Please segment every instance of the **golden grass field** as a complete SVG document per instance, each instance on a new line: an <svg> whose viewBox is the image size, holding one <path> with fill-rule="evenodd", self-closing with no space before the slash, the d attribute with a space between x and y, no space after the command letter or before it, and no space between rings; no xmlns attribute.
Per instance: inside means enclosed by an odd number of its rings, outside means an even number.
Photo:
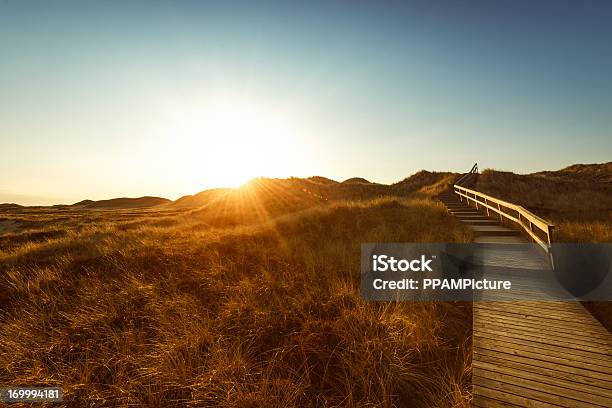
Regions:
<svg viewBox="0 0 612 408"><path fill-rule="evenodd" d="M402 303L361 301L359 293L361 242L471 242L471 233L448 213L435 197L450 186L457 174L421 172L390 186L353 178L342 183L320 177L305 179L256 179L239 189L213 189L169 203L149 196L132 202L109 200L101 202L84 201L73 206L39 207L0 206L0 384L63 386L66 406L203 407L469 407L471 375L471 304L443 302ZM590 168L529 175L484 171L475 188L522 205L557 224L557 239L572 242L610 242L610 186L606 171ZM138 208L150 202L160 204L150 208Z"/></svg>
<svg viewBox="0 0 612 408"><path fill-rule="evenodd" d="M367 183L348 190L359 199L331 200L321 197L325 184L317 182L321 191L308 190L296 181L258 180L239 190L208 193L209 204L194 210L173 206L125 210L84 210L71 207L3 210L0 217L18 227L0 236L0 262L3 279L0 283L0 384L63 386L66 407L113 406L329 407L336 406L361 407L469 407L471 371L471 305L466 303L380 303L361 301L359 294L359 255L361 242L470 242L471 234L418 186L401 198L366 198L373 194Z"/></svg>

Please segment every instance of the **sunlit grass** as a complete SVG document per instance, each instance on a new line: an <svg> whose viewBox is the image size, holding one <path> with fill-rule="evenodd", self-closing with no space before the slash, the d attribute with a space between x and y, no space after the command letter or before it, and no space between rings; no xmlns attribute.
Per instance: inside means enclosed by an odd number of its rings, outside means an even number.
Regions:
<svg viewBox="0 0 612 408"><path fill-rule="evenodd" d="M12 385L61 385L71 406L253 406L395 406L440 407L469 406L471 306L460 303L381 303L361 301L359 294L359 254L361 242L468 242L471 235L434 201L381 198L369 201L325 202L316 197L307 203L294 194L267 186L253 186L199 209L166 214L150 211L124 218L120 212L85 213L58 224L45 217L49 226L31 224L36 228L2 236L0 299L0 383ZM25 216L34 222L36 214Z"/></svg>
<svg viewBox="0 0 612 408"><path fill-rule="evenodd" d="M492 195L523 206L540 216L546 218L555 224L554 240L564 242L612 242L612 184L606 179L602 181L602 177L609 173L609 169L605 172L577 172L571 168L556 172L548 172L531 175L518 175L511 173L486 170L478 178L477 189ZM601 167L610 165L602 163Z"/></svg>

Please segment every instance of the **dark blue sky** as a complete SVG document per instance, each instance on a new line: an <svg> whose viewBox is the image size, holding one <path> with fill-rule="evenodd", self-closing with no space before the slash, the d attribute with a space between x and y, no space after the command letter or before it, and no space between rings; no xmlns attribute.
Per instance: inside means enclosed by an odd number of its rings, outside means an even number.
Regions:
<svg viewBox="0 0 612 408"><path fill-rule="evenodd" d="M611 161L612 69L612 1L347 1L343 2L67 1L0 1L0 171L8 177L0 188L0 201L42 202L123 195L157 194L171 197L253 176L324 175L340 179L359 175L381 182L396 181L421 168L462 171L473 164L522 172L559 168L575 162ZM206 119L221 105L236 112L227 121L244 124L243 128L213 130ZM279 134L275 139L263 140L271 127ZM173 172L158 163L175 159ZM220 164L218 156L234 150Z"/></svg>

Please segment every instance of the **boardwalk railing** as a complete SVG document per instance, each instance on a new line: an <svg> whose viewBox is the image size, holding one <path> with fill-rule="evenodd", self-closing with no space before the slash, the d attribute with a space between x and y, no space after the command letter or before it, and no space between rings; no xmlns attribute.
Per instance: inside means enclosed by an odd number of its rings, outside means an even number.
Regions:
<svg viewBox="0 0 612 408"><path fill-rule="evenodd" d="M469 172L464 174L454 182L456 185L460 185L464 183L465 181L471 177L473 177L478 174L478 165L476 162L472 167Z"/></svg>
<svg viewBox="0 0 612 408"><path fill-rule="evenodd" d="M468 205L474 204L476 209L485 208L488 216L491 211L497 213L502 221L506 219L514 222L521 226L533 239L537 243L550 255L553 230L554 225L539 217L522 207L462 186L458 184L454 184L454 191L459 197L462 202L465 199Z"/></svg>

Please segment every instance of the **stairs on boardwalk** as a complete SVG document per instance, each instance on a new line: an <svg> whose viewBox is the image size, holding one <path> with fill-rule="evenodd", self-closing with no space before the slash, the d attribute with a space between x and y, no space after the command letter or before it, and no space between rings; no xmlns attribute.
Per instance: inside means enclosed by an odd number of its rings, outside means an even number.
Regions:
<svg viewBox="0 0 612 408"><path fill-rule="evenodd" d="M439 197L451 214L470 227L474 232L477 237L475 243L487 243L488 239L478 239L484 237L497 237L498 243L504 243L503 238L500 242L499 238L504 237L510 237L506 242L518 242L511 237L521 237L520 231L501 225L500 220L488 216L482 213L474 207L467 206L465 202L461 202L451 191L443 194Z"/></svg>

